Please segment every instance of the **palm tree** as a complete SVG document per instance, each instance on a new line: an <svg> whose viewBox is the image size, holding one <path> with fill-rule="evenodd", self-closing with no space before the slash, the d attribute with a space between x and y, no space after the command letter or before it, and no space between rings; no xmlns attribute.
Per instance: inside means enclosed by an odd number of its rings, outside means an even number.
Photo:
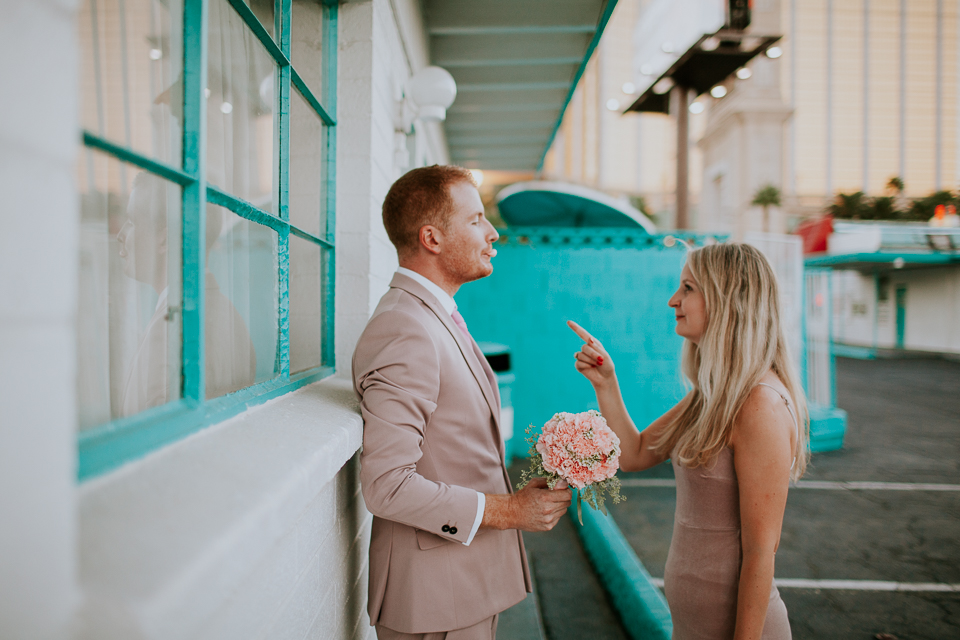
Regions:
<svg viewBox="0 0 960 640"><path fill-rule="evenodd" d="M769 206L781 206L780 191L775 185L768 184L760 188L755 194L751 204L754 206L761 206L763 210L763 223L762 228L764 232L769 232Z"/></svg>
<svg viewBox="0 0 960 640"><path fill-rule="evenodd" d="M834 203L827 208L828 212L836 219L852 219L857 220L870 218L869 207L865 195L861 190L850 194L838 193Z"/></svg>
<svg viewBox="0 0 960 640"><path fill-rule="evenodd" d="M905 184L902 178L898 176L894 176L889 179L886 185L886 189L894 199L893 202L895 211L903 212L910 208L910 200L904 195L905 188Z"/></svg>

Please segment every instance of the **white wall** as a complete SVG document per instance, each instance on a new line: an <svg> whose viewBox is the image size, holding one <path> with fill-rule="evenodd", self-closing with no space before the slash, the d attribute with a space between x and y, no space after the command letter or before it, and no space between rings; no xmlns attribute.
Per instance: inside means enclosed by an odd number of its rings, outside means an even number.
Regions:
<svg viewBox="0 0 960 640"><path fill-rule="evenodd" d="M0 78L5 88L0 104L0 187L5 196L0 244L0 584L0 639L125 639L364 638L372 634L366 614L366 564L370 520L359 492L357 453L363 429L350 383L338 376L273 400L76 487L76 419L77 196L73 182L78 141L76 1L38 0L4 5L0 34ZM427 63L427 45L417 0L369 0L341 6L338 190L337 353L340 374L349 376L350 355L357 337L397 264L380 222L380 202L399 172L393 163L393 109L397 83ZM445 140L440 126L423 126L427 162L446 160Z"/></svg>
<svg viewBox="0 0 960 640"><path fill-rule="evenodd" d="M75 388L77 243L79 216L73 181L78 121L75 4L74 0L38 0L31 2L3 2L0 27L0 159L0 191L3 195L0 238L0 638L21 640L65 638L75 601Z"/></svg>
<svg viewBox="0 0 960 640"><path fill-rule="evenodd" d="M896 289L906 287L904 349L944 353L960 353L960 268L953 267L925 269L894 271L886 273L881 279L881 289L885 290L885 300L878 300L876 283L872 274L864 274L854 271L835 271L833 278L834 340L839 343L888 349L896 347ZM876 331L873 323L876 315Z"/></svg>
<svg viewBox="0 0 960 640"><path fill-rule="evenodd" d="M338 135L338 236L337 326L338 336L337 360L341 375L350 375L350 361L354 345L380 298L386 291L397 264L396 253L383 227L380 207L390 186L402 173L394 163L396 102L408 77L429 64L427 39L417 0L362 0L342 5L340 11L340 93ZM446 143L442 128L435 124L421 126L428 164L448 162Z"/></svg>
<svg viewBox="0 0 960 640"><path fill-rule="evenodd" d="M960 353L960 267L922 270L893 275L890 281L889 300L895 324L895 293L898 286L906 286L906 311L904 345L906 349L941 352Z"/></svg>
<svg viewBox="0 0 960 640"><path fill-rule="evenodd" d="M832 285L833 337L834 342L858 346L874 346L874 320L877 302L875 281L872 274L865 275L853 270L840 270L833 273ZM883 347L893 346L892 340L880 343Z"/></svg>

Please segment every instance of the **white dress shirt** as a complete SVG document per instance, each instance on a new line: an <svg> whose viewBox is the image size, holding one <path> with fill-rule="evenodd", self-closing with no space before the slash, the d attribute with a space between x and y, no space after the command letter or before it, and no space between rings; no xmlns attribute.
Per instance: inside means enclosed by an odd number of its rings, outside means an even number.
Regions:
<svg viewBox="0 0 960 640"><path fill-rule="evenodd" d="M448 314L451 314L456 310L457 306L453 298L434 282L419 273L403 267L399 267L396 272L414 280L426 288L430 293L434 295ZM477 514L473 526L467 539L463 544L469 546L477 532L482 521L485 508L485 496L482 492L477 492L478 498Z"/></svg>

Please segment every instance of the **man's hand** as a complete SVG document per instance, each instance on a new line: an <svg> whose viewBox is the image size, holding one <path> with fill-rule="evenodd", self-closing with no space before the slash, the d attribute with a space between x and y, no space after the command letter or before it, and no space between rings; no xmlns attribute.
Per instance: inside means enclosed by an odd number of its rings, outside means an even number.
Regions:
<svg viewBox="0 0 960 640"><path fill-rule="evenodd" d="M543 478L534 478L522 489L512 495L495 495L487 494L481 528L489 528L501 530L512 529L535 532L552 530L572 501L572 492L562 480L553 490L547 488L547 481Z"/></svg>

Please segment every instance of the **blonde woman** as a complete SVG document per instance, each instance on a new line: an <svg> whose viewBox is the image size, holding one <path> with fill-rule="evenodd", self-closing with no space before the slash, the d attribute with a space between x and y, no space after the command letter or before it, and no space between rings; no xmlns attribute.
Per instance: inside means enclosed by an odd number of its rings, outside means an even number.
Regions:
<svg viewBox="0 0 960 640"><path fill-rule="evenodd" d="M673 639L789 639L791 635L786 609L774 583L774 559L779 542L789 482L802 476L806 465L809 420L804 395L781 328L779 297L775 275L764 256L750 245L730 243L708 246L690 252L681 274L679 290L668 301L676 316L676 332L685 339L682 368L692 387L686 397L641 432L636 428L624 405L612 359L601 343L573 321L568 323L586 343L576 355L576 369L592 383L603 415L622 441L621 467L626 471L641 471L671 459L676 478L677 502L673 535L665 569L664 588L674 623Z"/></svg>

